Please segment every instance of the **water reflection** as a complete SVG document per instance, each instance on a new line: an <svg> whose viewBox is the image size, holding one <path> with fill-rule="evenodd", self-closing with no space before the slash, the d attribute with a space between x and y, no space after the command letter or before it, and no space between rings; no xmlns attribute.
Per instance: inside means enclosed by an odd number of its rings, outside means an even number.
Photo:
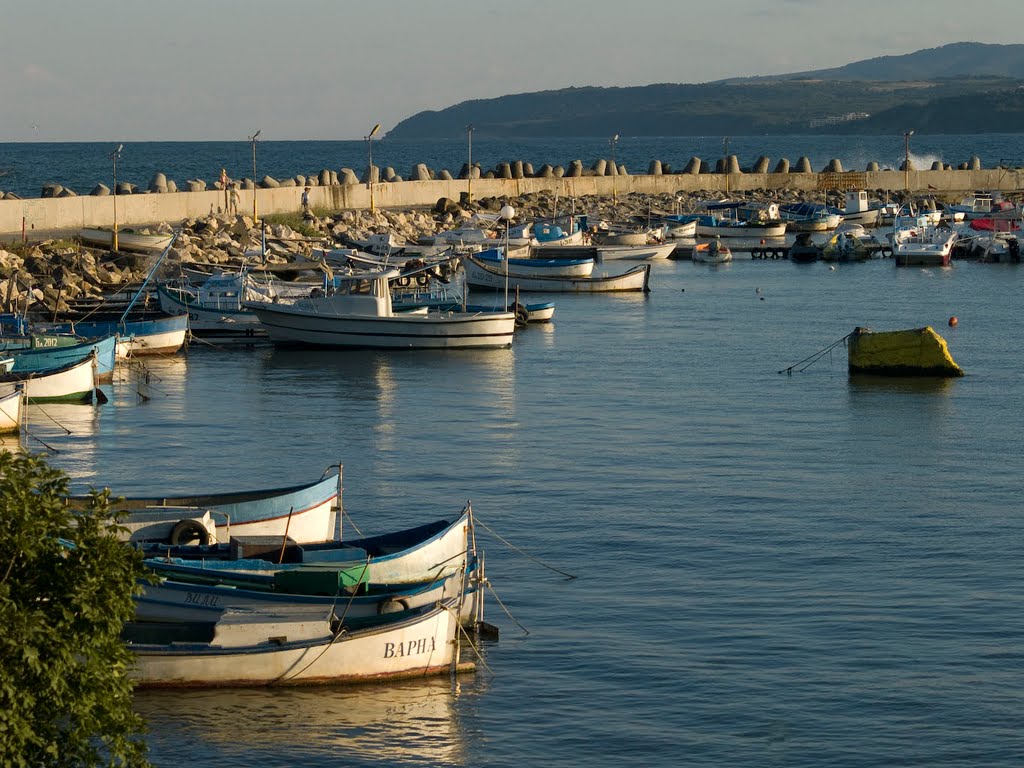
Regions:
<svg viewBox="0 0 1024 768"><path fill-rule="evenodd" d="M898 377L858 374L849 376L849 389L852 397L861 394L920 394L929 395L936 394L947 395L951 394L954 379L950 377Z"/></svg>
<svg viewBox="0 0 1024 768"><path fill-rule="evenodd" d="M220 765L269 765L268 760L288 756L284 764L295 764L298 757L331 755L330 764L395 761L429 764L458 764L464 762L465 744L453 706L459 694L446 677L384 686L190 691L138 691L134 709L148 721L151 760L157 765L181 758L183 744L201 744L205 755L223 749L216 762Z"/></svg>

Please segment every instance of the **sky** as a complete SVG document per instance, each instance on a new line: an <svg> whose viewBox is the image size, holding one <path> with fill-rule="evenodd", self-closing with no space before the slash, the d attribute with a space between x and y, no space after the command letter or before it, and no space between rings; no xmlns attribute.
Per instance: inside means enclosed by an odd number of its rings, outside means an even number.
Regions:
<svg viewBox="0 0 1024 768"><path fill-rule="evenodd" d="M3 0L3 65L0 69L0 141L51 141L244 140L259 129L263 140L360 140L379 122L382 135L403 119L424 110L438 110L468 100L576 86L627 86L657 83L700 83L732 77L780 74L834 67L877 56L898 55L955 42L1024 43L1024 1L988 0L982 13L962 0L733 0L727 3L683 0L366 0L163 0Z"/></svg>

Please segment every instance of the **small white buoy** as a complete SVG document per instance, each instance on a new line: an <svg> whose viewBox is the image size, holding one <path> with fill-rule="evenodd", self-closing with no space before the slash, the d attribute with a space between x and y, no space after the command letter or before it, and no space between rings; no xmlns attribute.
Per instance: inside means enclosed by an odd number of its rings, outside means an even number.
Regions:
<svg viewBox="0 0 1024 768"><path fill-rule="evenodd" d="M762 293L762 289L759 287L755 288L755 294L760 294Z"/></svg>
<svg viewBox="0 0 1024 768"><path fill-rule="evenodd" d="M836 268L835 265L830 265L829 267L830 271L835 271Z"/></svg>

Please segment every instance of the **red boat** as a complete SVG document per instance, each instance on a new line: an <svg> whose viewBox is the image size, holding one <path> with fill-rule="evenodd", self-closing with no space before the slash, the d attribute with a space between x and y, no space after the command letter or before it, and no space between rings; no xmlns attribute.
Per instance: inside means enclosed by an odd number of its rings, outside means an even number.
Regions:
<svg viewBox="0 0 1024 768"><path fill-rule="evenodd" d="M1019 230L1021 226L1019 221L1014 219L986 217L971 220L969 225L973 229L979 231L1009 232Z"/></svg>

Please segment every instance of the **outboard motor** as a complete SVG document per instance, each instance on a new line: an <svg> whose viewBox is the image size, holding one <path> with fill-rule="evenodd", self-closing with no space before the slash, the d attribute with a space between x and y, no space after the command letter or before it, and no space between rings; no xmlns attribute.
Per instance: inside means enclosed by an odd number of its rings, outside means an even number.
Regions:
<svg viewBox="0 0 1024 768"><path fill-rule="evenodd" d="M1020 247L1019 240L1015 237L1013 238L1009 238L1007 244L1009 259L1012 263L1020 263L1021 259L1020 254Z"/></svg>

